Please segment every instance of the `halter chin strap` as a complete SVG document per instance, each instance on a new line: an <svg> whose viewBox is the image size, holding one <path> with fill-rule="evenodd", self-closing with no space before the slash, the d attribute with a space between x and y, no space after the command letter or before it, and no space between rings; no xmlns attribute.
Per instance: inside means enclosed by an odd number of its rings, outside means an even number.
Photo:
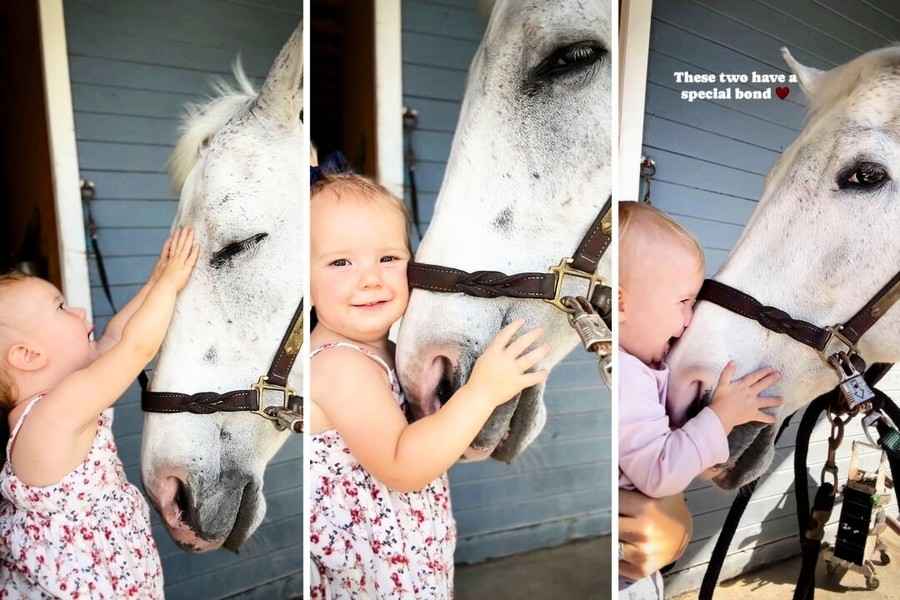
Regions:
<svg viewBox="0 0 900 600"><path fill-rule="evenodd" d="M248 389L231 391L223 393L203 392L192 394L143 390L141 400L142 409L146 412L169 413L189 412L195 414L210 414L218 412L252 412L272 421L279 430L288 429L296 433L302 433L303 425L302 397L287 386L287 379L303 343L303 300L301 299L274 357L267 374L262 376ZM277 395L277 401L267 404L266 397Z"/></svg>

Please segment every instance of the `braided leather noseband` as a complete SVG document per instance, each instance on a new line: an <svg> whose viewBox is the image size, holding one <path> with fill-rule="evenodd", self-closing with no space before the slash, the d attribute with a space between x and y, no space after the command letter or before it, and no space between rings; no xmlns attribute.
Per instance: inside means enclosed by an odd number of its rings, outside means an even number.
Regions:
<svg viewBox="0 0 900 600"><path fill-rule="evenodd" d="M144 412L209 414L220 412L250 412L271 421L278 430L288 429L295 433L303 433L303 415L302 398L287 386L287 380L303 342L303 299L301 299L266 375L261 376L256 383L245 389L222 393L202 392L191 394L142 390L141 405ZM267 403L267 395L276 395L275 402Z"/></svg>
<svg viewBox="0 0 900 600"><path fill-rule="evenodd" d="M608 384L611 373L611 347L612 291L609 283L595 273L600 261L612 242L611 198L609 198L581 241L573 256L562 260L542 273L520 273L509 275L495 271L476 271L471 273L450 267L411 261L408 266L408 279L410 287L445 293L458 293L481 298L507 297L545 300L568 315L570 324L579 335L586 350L599 353L602 373ZM581 296L562 296L563 284L568 277L586 280L588 290Z"/></svg>

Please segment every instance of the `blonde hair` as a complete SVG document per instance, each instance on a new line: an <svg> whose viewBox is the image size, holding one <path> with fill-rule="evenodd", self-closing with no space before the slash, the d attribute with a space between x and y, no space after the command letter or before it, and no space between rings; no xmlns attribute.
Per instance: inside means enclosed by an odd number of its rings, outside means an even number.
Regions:
<svg viewBox="0 0 900 600"><path fill-rule="evenodd" d="M638 234L638 228L656 237L665 237L676 240L695 252L702 270L705 262L704 254L701 246L695 237L663 212L647 204L630 201L618 203L619 219L619 241L620 257L619 262L621 277L624 281L627 277L626 261L641 251L642 236Z"/></svg>
<svg viewBox="0 0 900 600"><path fill-rule="evenodd" d="M410 214L404 202L384 186L367 177L352 173L324 174L318 181L311 186L310 193L310 200L329 190L339 200L344 193L357 199L362 198L373 200L385 200L393 208L399 211L404 220L405 232L405 244L408 251L412 254L412 248L409 233L411 222Z"/></svg>
<svg viewBox="0 0 900 600"><path fill-rule="evenodd" d="M5 418L5 413L12 409L15 404L17 392L15 384L5 367L5 357L0 356L0 418ZM0 289L7 287L32 277L24 273L17 271L11 271L6 273L0 274Z"/></svg>

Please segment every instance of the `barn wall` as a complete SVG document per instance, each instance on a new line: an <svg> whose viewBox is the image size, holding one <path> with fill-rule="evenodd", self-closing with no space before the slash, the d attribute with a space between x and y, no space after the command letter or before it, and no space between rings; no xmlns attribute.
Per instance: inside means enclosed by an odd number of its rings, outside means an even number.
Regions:
<svg viewBox="0 0 900 600"><path fill-rule="evenodd" d="M900 40L900 9L893 1L875 0L865 3L834 0L773 2L758 0L670 0L653 4L643 152L656 161L657 173L651 188L653 204L666 211L698 236L706 252L709 274L716 272L738 237L762 193L765 174L803 127L805 98L796 83L785 100L740 101L728 100L686 102L679 97L682 90L714 87L674 83L673 73L680 71L711 73L788 72L779 50L786 45L800 62L824 70L847 61L865 51ZM795 424L783 435L770 473L758 488L737 533L722 579L726 579L761 563L774 561L797 552L793 494L791 490ZM667 581L668 595L697 587L734 494L722 492L698 481L687 492L687 501L695 517L693 540ZM810 448L810 482L817 481L826 450L824 425L820 423ZM846 475L850 444L848 439L839 454L839 469ZM900 380L889 375L882 388L898 392ZM863 439L858 425L851 430L849 439Z"/></svg>
<svg viewBox="0 0 900 600"><path fill-rule="evenodd" d="M94 209L115 303L121 308L146 280L173 219L177 199L169 190L165 163L178 137L179 118L186 103L201 101L211 94L210 79L215 76L230 77L230 65L239 52L248 75L261 82L277 52L296 26L300 9L300 0L145 0L64 0L64 6L79 163L82 176L95 182L97 193ZM195 556L177 550L154 512L153 529L162 557L168 598L220 598L240 594L242 598L299 597L301 586L301 437L295 435L273 459L264 477L268 509L265 522L237 556L223 550ZM138 484L142 418L136 384L117 404L114 431L129 480ZM89 262L95 322L102 328L112 313L102 291L94 259Z"/></svg>
<svg viewBox="0 0 900 600"><path fill-rule="evenodd" d="M610 403L608 391L601 385L595 359L578 349L551 373L545 397L549 414L547 425L534 444L512 466L493 461L458 465L451 470L452 496L459 530L456 561L466 563L565 543L576 538L606 534L610 529ZM443 175L464 92L467 69L480 41L486 22L476 13L474 0L404 0L402 25L404 104L419 111L419 127L413 137L421 218L427 228Z"/></svg>

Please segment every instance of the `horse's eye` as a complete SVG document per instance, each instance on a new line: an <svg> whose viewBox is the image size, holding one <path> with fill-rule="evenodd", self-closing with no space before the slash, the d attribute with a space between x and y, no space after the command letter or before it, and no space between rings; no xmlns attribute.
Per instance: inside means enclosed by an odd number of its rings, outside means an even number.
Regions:
<svg viewBox="0 0 900 600"><path fill-rule="evenodd" d="M877 163L864 161L858 162L840 172L837 178L837 184L840 190L862 190L864 191L877 189L890 179L884 166Z"/></svg>
<svg viewBox="0 0 900 600"><path fill-rule="evenodd" d="M259 233L243 240L230 243L214 253L210 258L209 263L212 268L217 269L228 263L232 258L241 253L254 248L262 242L268 235L267 233Z"/></svg>
<svg viewBox="0 0 900 600"><path fill-rule="evenodd" d="M586 41L564 46L556 49L539 64L535 68L532 74L532 78L551 79L578 70L592 66L602 58L606 52L604 48L595 42Z"/></svg>

